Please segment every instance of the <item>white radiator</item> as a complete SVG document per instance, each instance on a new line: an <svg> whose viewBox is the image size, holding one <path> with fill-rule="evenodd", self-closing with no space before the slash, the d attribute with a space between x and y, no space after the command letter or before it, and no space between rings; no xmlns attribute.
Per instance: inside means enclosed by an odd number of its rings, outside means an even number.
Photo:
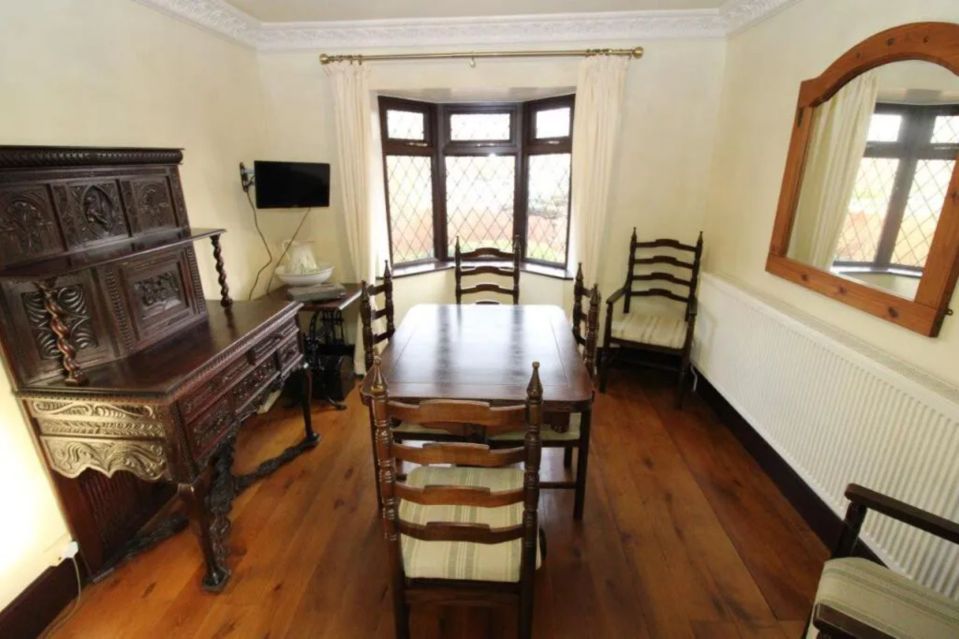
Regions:
<svg viewBox="0 0 959 639"><path fill-rule="evenodd" d="M721 394L837 514L844 514L847 503L843 496L846 484L855 482L959 522L959 392L847 334L822 323L796 309L768 299L716 275L706 274L701 278L694 362ZM959 597L959 547L880 515L870 514L863 529L863 538L887 565L951 597Z"/></svg>

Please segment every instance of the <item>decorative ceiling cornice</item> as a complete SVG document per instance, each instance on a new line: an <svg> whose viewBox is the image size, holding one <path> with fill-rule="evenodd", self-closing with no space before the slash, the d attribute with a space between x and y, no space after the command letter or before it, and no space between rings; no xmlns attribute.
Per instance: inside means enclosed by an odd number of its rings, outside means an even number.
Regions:
<svg viewBox="0 0 959 639"><path fill-rule="evenodd" d="M140 3L200 26L257 49L267 51L390 47L395 48L446 45L477 45L603 41L672 38L719 38L743 29L761 20L797 0L728 0L717 10L661 10L452 18L435 18L310 22L262 22L222 0L135 0Z"/></svg>

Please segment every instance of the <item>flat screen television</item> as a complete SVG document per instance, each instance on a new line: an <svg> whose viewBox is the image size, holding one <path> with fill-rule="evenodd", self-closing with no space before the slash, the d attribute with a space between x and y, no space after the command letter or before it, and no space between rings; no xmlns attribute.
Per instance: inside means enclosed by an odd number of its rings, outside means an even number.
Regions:
<svg viewBox="0 0 959 639"><path fill-rule="evenodd" d="M329 206L330 165L325 163L254 161L256 204L258 208L276 208L325 207Z"/></svg>

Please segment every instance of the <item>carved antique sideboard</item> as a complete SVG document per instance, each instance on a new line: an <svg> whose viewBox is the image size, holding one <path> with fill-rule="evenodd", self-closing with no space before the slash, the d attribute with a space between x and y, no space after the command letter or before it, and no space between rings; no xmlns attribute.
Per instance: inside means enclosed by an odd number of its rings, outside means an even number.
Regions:
<svg viewBox="0 0 959 639"><path fill-rule="evenodd" d="M184 527L184 516L174 516L146 535L133 535L176 490L184 497L208 566L202 583L210 590L222 589L228 577L225 546L231 500L235 493L318 442L310 421L310 381L296 316L301 304L271 297L249 302L231 301L219 241L222 229L190 229L179 177L180 150L23 147L0 147L0 333L5 365L54 478L62 504L89 571L95 575L126 556ZM234 440L240 424L294 372L302 376L305 438L245 477L231 474ZM193 242L205 239L211 240L221 294L219 301L204 301Z"/></svg>

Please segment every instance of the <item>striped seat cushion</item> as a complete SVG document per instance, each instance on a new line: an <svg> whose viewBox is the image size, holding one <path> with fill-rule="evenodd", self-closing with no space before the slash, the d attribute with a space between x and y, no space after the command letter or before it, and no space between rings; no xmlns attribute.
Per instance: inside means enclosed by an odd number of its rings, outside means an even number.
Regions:
<svg viewBox="0 0 959 639"><path fill-rule="evenodd" d="M575 413L570 415L569 424L568 428L566 432L557 432L545 424L541 427L540 434L542 441L575 441L579 439L580 435L581 414ZM515 432L505 433L491 438L495 441L511 441L522 442L525 437L525 431L513 431Z"/></svg>
<svg viewBox="0 0 959 639"><path fill-rule="evenodd" d="M826 561L816 594L816 603L821 603L894 637L933 639L954 639L959 636L959 603L871 561L860 558L842 558ZM818 636L816 629L811 627L806 639L811 639Z"/></svg>
<svg viewBox="0 0 959 639"><path fill-rule="evenodd" d="M674 316L636 313L617 314L611 326L611 336L617 339L669 348L679 349L684 346L687 328L687 324L681 316Z"/></svg>
<svg viewBox="0 0 959 639"><path fill-rule="evenodd" d="M510 582L518 582L520 578L521 552L522 539L496 544L484 544L467 542L425 541L402 535L401 546L405 573L408 578L426 578ZM523 470L518 468L424 467L414 468L407 477L407 484L412 487L423 487L431 485L488 487L493 491L515 490L523 487ZM399 511L400 519L425 526L428 522L485 523L495 528L522 524L523 503L493 508L438 505L423 505L401 500ZM537 568L541 561L537 543Z"/></svg>

